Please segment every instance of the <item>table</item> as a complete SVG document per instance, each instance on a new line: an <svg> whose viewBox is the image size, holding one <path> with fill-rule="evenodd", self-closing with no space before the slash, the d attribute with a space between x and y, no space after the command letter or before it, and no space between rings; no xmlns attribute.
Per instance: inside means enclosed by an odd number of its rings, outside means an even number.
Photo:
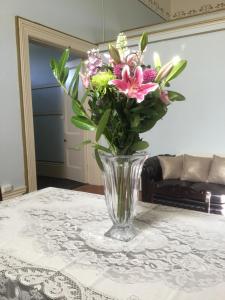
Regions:
<svg viewBox="0 0 225 300"><path fill-rule="evenodd" d="M134 240L127 243L113 240L103 236L111 224L107 214L103 196L53 188L49 188L0 203L0 300L45 300L49 299L88 300L113 300L117 299L132 300L222 300L225 296L225 217L212 215L153 204L138 203L135 222L140 232Z"/></svg>

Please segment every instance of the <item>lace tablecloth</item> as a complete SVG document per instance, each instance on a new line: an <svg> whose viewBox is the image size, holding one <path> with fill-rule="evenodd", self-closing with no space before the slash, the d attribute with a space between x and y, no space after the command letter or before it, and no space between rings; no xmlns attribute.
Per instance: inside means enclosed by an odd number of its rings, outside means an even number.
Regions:
<svg viewBox="0 0 225 300"><path fill-rule="evenodd" d="M104 233L108 230L111 224L107 214L103 196L51 188L25 195L25 196L2 202L0 206L0 300L45 300L49 299L68 300L112 300L116 299L133 300L220 300L225 299L225 220L224 216L209 215L201 213L151 204L138 204L136 215L136 225L139 229L139 235L133 240L127 243L117 241L104 237Z"/></svg>

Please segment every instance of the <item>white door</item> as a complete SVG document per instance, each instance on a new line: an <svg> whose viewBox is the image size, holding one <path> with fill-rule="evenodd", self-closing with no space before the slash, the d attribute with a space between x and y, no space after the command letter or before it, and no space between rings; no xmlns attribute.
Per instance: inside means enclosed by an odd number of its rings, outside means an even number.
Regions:
<svg viewBox="0 0 225 300"><path fill-rule="evenodd" d="M64 119L64 146L65 158L64 163L65 173L65 177L69 179L81 182L86 182L85 177L85 148L81 148L79 151L74 149L77 144L81 143L84 139L84 131L77 128L71 123L71 118L74 114L72 110L72 105L71 98L64 94L64 102L65 106ZM80 61L74 61L72 64L70 61L69 66L70 70L69 77L73 75L79 62ZM80 96L84 91L81 83L80 82L79 91Z"/></svg>
<svg viewBox="0 0 225 300"><path fill-rule="evenodd" d="M94 140L94 132L84 131L77 128L71 123L71 118L74 114L72 110L72 105L70 97L65 95L65 123L64 128L65 160L65 177L73 180L95 185L102 185L102 175L96 162L93 153L93 149L90 145L86 145L82 147L79 151L74 149L75 146L79 144L83 141L87 139ZM77 66L80 62L79 60L75 60L68 63L70 70L69 76L73 76ZM85 92L81 81L80 79L79 88L79 100Z"/></svg>

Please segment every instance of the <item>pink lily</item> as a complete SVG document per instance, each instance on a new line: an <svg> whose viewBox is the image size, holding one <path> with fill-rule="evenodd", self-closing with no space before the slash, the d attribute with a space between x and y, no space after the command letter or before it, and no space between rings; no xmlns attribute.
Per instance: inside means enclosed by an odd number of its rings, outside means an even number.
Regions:
<svg viewBox="0 0 225 300"><path fill-rule="evenodd" d="M143 72L141 67L140 66L136 67L134 74L134 77L130 76L130 69L127 65L123 68L122 73L122 79L118 79L112 80L108 83L114 85L115 85L119 91L125 94L130 98L136 98L138 103L144 100L145 95L151 92L156 90L159 86L157 83L152 83L152 82L144 84L143 83Z"/></svg>

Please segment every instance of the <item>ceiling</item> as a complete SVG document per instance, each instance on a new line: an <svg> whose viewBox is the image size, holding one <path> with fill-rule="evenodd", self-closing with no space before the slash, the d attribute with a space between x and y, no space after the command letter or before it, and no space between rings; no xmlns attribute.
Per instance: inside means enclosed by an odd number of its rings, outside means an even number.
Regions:
<svg viewBox="0 0 225 300"><path fill-rule="evenodd" d="M80 6L85 4L89 14L87 18L92 18L92 21L96 20L94 24L92 23L92 29L95 29L97 43L105 42L115 40L118 33L122 31L126 31L138 28L144 27L161 23L176 19L180 19L197 15L209 13L225 9L225 0L206 0L139 0L75 0L78 6L78 2Z"/></svg>
<svg viewBox="0 0 225 300"><path fill-rule="evenodd" d="M148 8L145 4L138 0L103 0L101 4L102 13L100 14L102 17L102 34L100 37L101 42L103 41L107 41L115 39L118 33L119 32L137 28L161 23L165 21L165 19L155 12L149 7Z"/></svg>
<svg viewBox="0 0 225 300"><path fill-rule="evenodd" d="M115 40L119 32L140 28L165 22L169 20L177 19L218 10L225 9L225 0L133 0L50 0L45 0L45 10L38 1L32 0L22 0L18 1L12 0L8 0L2 2L0 14L9 11L12 16L17 15L39 23L59 30L83 39L92 43L97 44ZM51 9L51 14L48 13Z"/></svg>
<svg viewBox="0 0 225 300"><path fill-rule="evenodd" d="M100 0L100 5L99 16L101 19L101 32L99 36L99 42L109 41L115 39L118 33L118 32L125 31L166 22L171 20L180 19L213 12L225 9L225 0L177 0Z"/></svg>

